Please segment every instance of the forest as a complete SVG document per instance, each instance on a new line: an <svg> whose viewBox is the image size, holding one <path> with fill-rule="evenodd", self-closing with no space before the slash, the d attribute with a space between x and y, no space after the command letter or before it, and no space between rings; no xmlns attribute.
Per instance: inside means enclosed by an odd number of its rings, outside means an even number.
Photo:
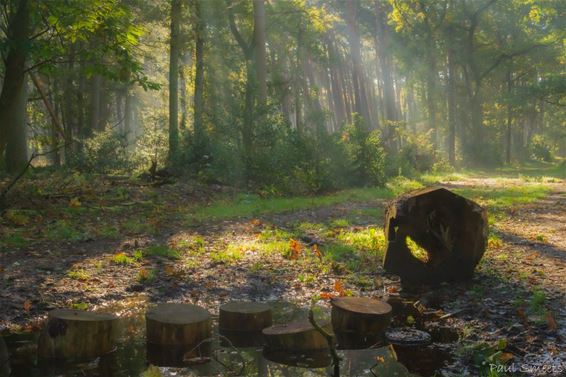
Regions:
<svg viewBox="0 0 566 377"><path fill-rule="evenodd" d="M566 1L553 0L0 0L0 376L391 376L559 376L566 372L566 227Z"/></svg>

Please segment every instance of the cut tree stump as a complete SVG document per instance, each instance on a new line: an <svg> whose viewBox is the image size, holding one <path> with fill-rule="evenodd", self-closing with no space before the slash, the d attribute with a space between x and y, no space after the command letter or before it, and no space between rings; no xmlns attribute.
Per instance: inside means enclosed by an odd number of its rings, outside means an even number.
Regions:
<svg viewBox="0 0 566 377"><path fill-rule="evenodd" d="M287 351L295 353L299 352L328 349L328 343L324 336L317 331L308 320L304 320L285 324L271 326L263 330L264 339L266 343L266 347L268 351ZM321 326L323 329L330 331L331 324L327 323Z"/></svg>
<svg viewBox="0 0 566 377"><path fill-rule="evenodd" d="M114 350L117 332L117 318L114 314L92 312L69 309L57 309L49 312L47 323L40 336L38 346L38 354L41 359L58 359L67 361L76 360L91 359L110 352Z"/></svg>
<svg viewBox="0 0 566 377"><path fill-rule="evenodd" d="M333 330L336 335L339 347L348 349L357 348L365 348L375 344L381 342L384 330L388 327L391 321L392 311L392 307L385 302L365 297L343 297L331 299L332 309L331 313Z"/></svg>
<svg viewBox="0 0 566 377"><path fill-rule="evenodd" d="M429 188L411 192L398 198L389 205L385 217L386 252L384 259L384 267L387 272L401 276L402 282L412 284L428 283L435 284L444 281L454 281L470 279L477 264L483 256L487 245L488 227L486 210L474 202L443 188ZM412 254L407 242L409 238L427 253L425 261Z"/></svg>
<svg viewBox="0 0 566 377"><path fill-rule="evenodd" d="M201 307L190 304L183 304L168 303L164 304L160 304L146 312L146 323L148 350L151 349L153 355L160 355L160 348L166 351L167 357L163 359L174 360L180 363L185 359L196 357L206 356L210 354L211 323L211 317L207 310Z"/></svg>
<svg viewBox="0 0 566 377"><path fill-rule="evenodd" d="M0 377L8 377L11 373L9 361L9 356L8 352L7 347L2 337L0 337Z"/></svg>
<svg viewBox="0 0 566 377"><path fill-rule="evenodd" d="M219 312L219 330L220 334L226 337L235 347L245 347L259 345L263 344L263 337L262 330L272 325L272 312L269 304L244 301L232 301L221 306Z"/></svg>
<svg viewBox="0 0 566 377"><path fill-rule="evenodd" d="M408 327L402 328L395 328L387 330L385 334L386 338L390 343L395 351L398 360L412 372L425 376L434 374L435 371L444 366L445 362L451 358L450 354L447 349L439 347L432 343L432 336L427 332Z"/></svg>

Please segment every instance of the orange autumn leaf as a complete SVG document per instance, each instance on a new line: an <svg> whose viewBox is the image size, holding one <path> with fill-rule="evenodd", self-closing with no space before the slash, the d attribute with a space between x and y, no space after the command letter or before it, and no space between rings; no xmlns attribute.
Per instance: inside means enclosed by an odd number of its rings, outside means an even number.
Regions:
<svg viewBox="0 0 566 377"><path fill-rule="evenodd" d="M396 287L392 286L387 288L387 292L390 293L394 294L398 292L398 289Z"/></svg>
<svg viewBox="0 0 566 377"><path fill-rule="evenodd" d="M313 253L320 259L322 259L322 255L317 244L313 244L312 249Z"/></svg>
<svg viewBox="0 0 566 377"><path fill-rule="evenodd" d="M320 298L323 299L332 299L334 297L331 293L327 292L321 292L320 294Z"/></svg>
<svg viewBox="0 0 566 377"><path fill-rule="evenodd" d="M302 252L302 245L298 241L294 239L290 239L290 243L289 245L291 252L290 259L298 259L300 256Z"/></svg>
<svg viewBox="0 0 566 377"><path fill-rule="evenodd" d="M344 296L345 294L345 292L342 281L339 279L337 279L334 284L334 289L340 296Z"/></svg>
<svg viewBox="0 0 566 377"><path fill-rule="evenodd" d="M250 222L251 225L255 226L259 226L263 223L258 219L252 219Z"/></svg>
<svg viewBox="0 0 566 377"><path fill-rule="evenodd" d="M25 300L23 304L23 308L26 313L29 313L30 309L31 311L31 306L32 306L30 301L29 300Z"/></svg>

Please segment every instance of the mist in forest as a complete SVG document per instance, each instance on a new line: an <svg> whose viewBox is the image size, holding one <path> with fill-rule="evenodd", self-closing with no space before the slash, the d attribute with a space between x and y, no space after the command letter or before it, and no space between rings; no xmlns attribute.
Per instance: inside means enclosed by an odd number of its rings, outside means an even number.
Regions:
<svg viewBox="0 0 566 377"><path fill-rule="evenodd" d="M566 3L559 0L532 1L460 0L182 0L160 1L123 0L61 1L2 0L1 43L0 150L2 171L17 175L31 165L99 173L140 173L165 169L206 181L245 187L276 194L312 193L362 185L383 185L389 177L472 167L487 168L518 165L533 160L549 161L566 156L565 92L565 37Z"/></svg>

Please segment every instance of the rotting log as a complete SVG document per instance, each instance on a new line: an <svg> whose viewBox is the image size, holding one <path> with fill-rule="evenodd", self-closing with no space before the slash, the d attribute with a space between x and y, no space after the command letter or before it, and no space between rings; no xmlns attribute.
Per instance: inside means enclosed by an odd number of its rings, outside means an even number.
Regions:
<svg viewBox="0 0 566 377"><path fill-rule="evenodd" d="M56 309L49 312L47 323L40 335L38 346L38 355L40 359L57 359L65 361L91 359L110 352L114 350L117 334L117 317L109 313L101 313L69 309Z"/></svg>
<svg viewBox="0 0 566 377"><path fill-rule="evenodd" d="M0 377L8 377L11 373L9 361L9 356L8 352L7 347L2 337L0 337Z"/></svg>
<svg viewBox="0 0 566 377"><path fill-rule="evenodd" d="M331 313L332 319L332 326L340 348L354 349L355 348L366 348L382 341L384 331L389 325L391 321L392 311L392 307L385 302L378 300L365 297L342 297L331 299L332 309Z"/></svg>
<svg viewBox="0 0 566 377"><path fill-rule="evenodd" d="M148 347L148 356L155 356L156 364L162 364L159 359L165 360L165 364L180 363L189 358L208 356L210 352L211 324L211 316L205 308L190 304L165 303L157 305L146 312L146 332Z"/></svg>
<svg viewBox="0 0 566 377"><path fill-rule="evenodd" d="M219 333L227 338L235 347L243 347L254 346L263 344L263 337L262 330L272 325L272 312L269 304L245 301L231 301L221 306L219 312Z"/></svg>
<svg viewBox="0 0 566 377"><path fill-rule="evenodd" d="M488 227L486 210L476 203L452 192L445 188L430 188L411 192L396 199L388 207L385 217L386 250L384 258L384 267L387 272L401 276L402 283L417 284L425 283L434 284L444 281L454 281L470 279L476 266L484 254L487 245ZM413 255L407 243L409 237L427 253L426 262Z"/></svg>
<svg viewBox="0 0 566 377"><path fill-rule="evenodd" d="M286 324L275 325L262 330L266 344L267 351L287 351L296 353L306 351L323 350L329 348L327 341L321 333L307 320L303 320ZM330 322L320 326L324 329L330 331Z"/></svg>

